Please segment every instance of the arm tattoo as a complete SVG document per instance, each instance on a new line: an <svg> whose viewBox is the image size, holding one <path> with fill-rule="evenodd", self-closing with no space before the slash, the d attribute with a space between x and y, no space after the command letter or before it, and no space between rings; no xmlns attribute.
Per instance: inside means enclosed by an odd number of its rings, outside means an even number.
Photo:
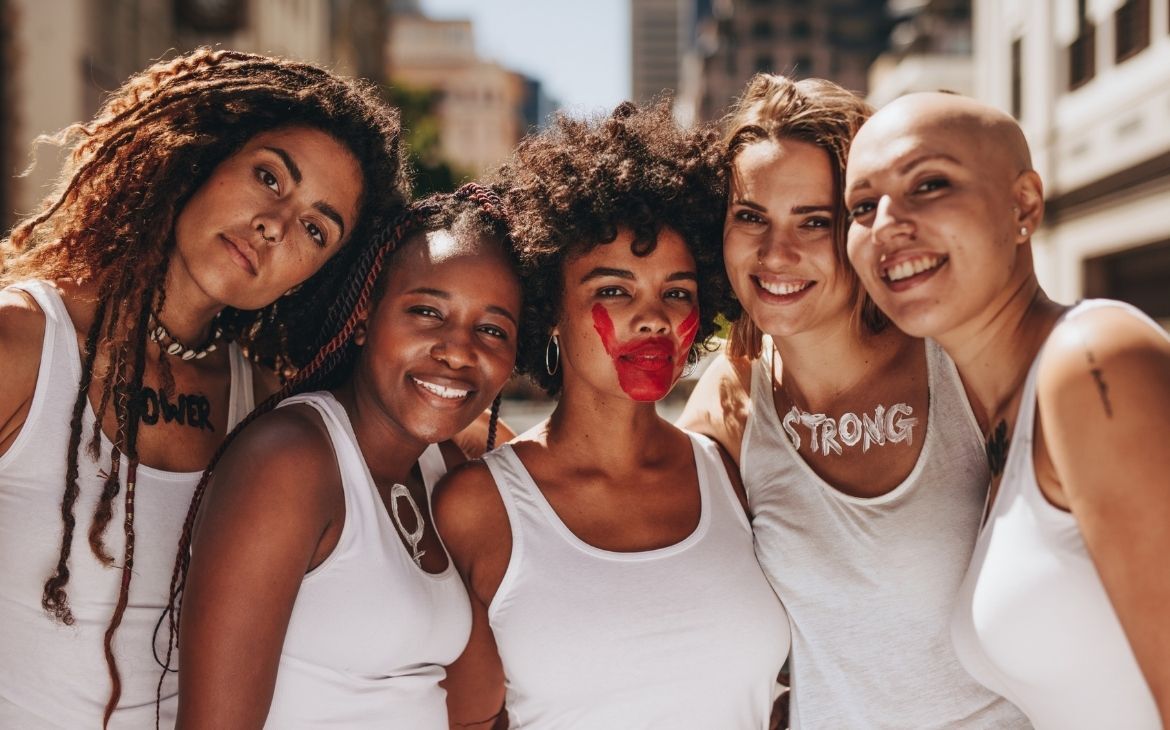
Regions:
<svg viewBox="0 0 1170 730"><path fill-rule="evenodd" d="M1103 377L1103 370L1097 366L1093 353L1085 342L1085 351L1090 368L1090 372L1096 384L1107 418L1112 418L1113 413L1110 401L1108 395L1108 386Z"/></svg>

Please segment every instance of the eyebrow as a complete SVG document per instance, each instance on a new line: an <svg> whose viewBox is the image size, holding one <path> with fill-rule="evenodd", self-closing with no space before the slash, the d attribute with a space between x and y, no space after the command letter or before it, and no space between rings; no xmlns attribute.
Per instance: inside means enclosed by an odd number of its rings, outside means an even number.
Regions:
<svg viewBox="0 0 1170 730"><path fill-rule="evenodd" d="M596 267L587 273L579 282L583 284L589 281L597 278L614 277L633 281L637 278L632 271L608 267ZM692 280L697 282L697 274L692 271L679 271L673 273L666 277L666 281Z"/></svg>
<svg viewBox="0 0 1170 730"><path fill-rule="evenodd" d="M444 290L428 287L419 287L405 292L408 294L424 294L445 300L451 300L452 296L450 292ZM495 305L487 305L486 310L490 312L501 316L509 320L515 326L519 326L515 316L505 308Z"/></svg>
<svg viewBox="0 0 1170 730"><path fill-rule="evenodd" d="M833 206L817 205L801 205L799 206L793 206L789 211L795 215L803 215L811 213L822 212L831 213L835 212ZM753 201L746 199L736 199L735 204L750 208L762 213L768 212L765 207Z"/></svg>
<svg viewBox="0 0 1170 730"><path fill-rule="evenodd" d="M917 166L933 160L941 160L949 162L953 164L961 164L957 159L950 155L943 153L932 153L921 154L896 168L898 174L904 175ZM868 178L863 178L856 181L847 188L849 192L864 188L868 188L872 186Z"/></svg>
<svg viewBox="0 0 1170 730"><path fill-rule="evenodd" d="M271 152L279 157L295 183L300 184L304 178L302 172L290 154L282 148L266 145L263 149ZM340 238L344 238L346 229L343 217L332 205L322 201L316 203L312 206L335 223L340 230Z"/></svg>

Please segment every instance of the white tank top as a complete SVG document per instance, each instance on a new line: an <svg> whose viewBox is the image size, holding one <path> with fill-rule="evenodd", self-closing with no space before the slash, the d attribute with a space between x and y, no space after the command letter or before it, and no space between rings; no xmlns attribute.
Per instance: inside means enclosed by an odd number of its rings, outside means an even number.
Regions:
<svg viewBox="0 0 1170 730"><path fill-rule="evenodd" d="M92 461L84 447L94 423L93 407L87 406L82 419L83 446L80 462L68 594L76 624L67 627L52 620L40 605L44 583L57 564L62 530L61 506L71 416L82 369L75 329L57 290L45 282L27 281L13 287L31 294L45 315L45 331L37 382L27 419L15 441L0 459L0 729L99 728L110 689L102 642L120 589L121 568L102 566L93 555L87 536L103 482L97 473L109 467L110 443L103 435L99 459ZM128 606L113 643L122 682L122 695L110 723L110 728L154 728L156 687L161 671L152 653L152 635L166 604L181 529L200 472L170 472L139 465L135 498L135 561ZM237 347L230 344L231 380L228 423L232 427L253 408L252 370ZM113 500L113 515L105 535L107 548L117 561L123 553L124 490ZM161 713L162 727L173 726L177 702L177 676L170 672L163 685ZM160 657L165 655L166 631L161 631ZM128 464L123 456L122 475Z"/></svg>
<svg viewBox="0 0 1170 730"><path fill-rule="evenodd" d="M988 471L980 434L951 361L937 344L926 341L930 406L924 434L920 422L911 437L925 440L914 468L902 483L883 496L863 499L843 494L817 475L800 456L784 432L773 401L773 345L766 337L762 356L753 363L750 411L742 445L741 468L748 494L759 561L790 615L793 635L791 728L1027 728L1027 723L1015 708L974 681L959 664L949 640L948 619L973 547L988 482Z"/></svg>
<svg viewBox="0 0 1170 730"><path fill-rule="evenodd" d="M487 612L506 675L506 704L511 728L726 730L767 728L774 682L790 646L787 618L753 556L750 528L714 444L705 438L690 433L701 498L701 516L694 532L673 546L642 552L611 552L591 546L575 536L552 509L509 444L484 456L501 494L510 522L513 542L510 563Z"/></svg>
<svg viewBox="0 0 1170 730"><path fill-rule="evenodd" d="M372 480L344 408L329 392L317 392L286 398L281 407L303 402L318 411L329 433L340 471L345 507L344 523L336 547L322 563L306 574L296 598L282 649L273 698L265 727L280 730L333 728L355 730L391 727L418 730L447 730L446 692L437 684L446 676L444 666L456 660L467 643L471 625L470 604L463 583L451 564L440 574L425 573L408 554ZM418 461L428 494L446 469L438 444L429 446Z"/></svg>
<svg viewBox="0 0 1170 730"><path fill-rule="evenodd" d="M953 615L952 636L962 663L979 681L1015 702L1039 729L1054 730L1117 728L1137 730L1161 728L1157 707L1084 544L1074 515L1050 504L1037 485L1033 461L1033 438L1036 404L1036 382L1041 350L1027 375L1005 467L997 495L979 539ZM1123 307L1161 332L1155 323L1132 306L1105 300L1089 300L1064 313L1063 321L1102 306Z"/></svg>

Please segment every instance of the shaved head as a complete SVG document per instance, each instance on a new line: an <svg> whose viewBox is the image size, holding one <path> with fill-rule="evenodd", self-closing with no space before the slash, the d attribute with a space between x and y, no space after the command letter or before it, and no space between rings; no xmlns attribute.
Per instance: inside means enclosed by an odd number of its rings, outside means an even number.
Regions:
<svg viewBox="0 0 1170 730"><path fill-rule="evenodd" d="M975 157L987 165L987 173L1008 175L1011 180L1023 172L1032 170L1031 156L1025 136L1014 118L998 109L962 96L937 92L923 92L902 96L881 109L863 125L853 143L853 150L863 152L868 144L888 144L899 139L911 137L928 142L940 136L961 139Z"/></svg>

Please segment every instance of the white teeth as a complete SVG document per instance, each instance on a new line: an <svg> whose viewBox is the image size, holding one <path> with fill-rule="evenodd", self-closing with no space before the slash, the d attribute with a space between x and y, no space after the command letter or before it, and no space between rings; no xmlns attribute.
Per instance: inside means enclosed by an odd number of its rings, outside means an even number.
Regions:
<svg viewBox="0 0 1170 730"><path fill-rule="evenodd" d="M415 383L432 393L441 398L454 400L464 398L471 391L445 387L424 381L412 377Z"/></svg>
<svg viewBox="0 0 1170 730"><path fill-rule="evenodd" d="M776 283L767 282L762 279L757 279L761 287L772 294L781 296L793 294L803 290L812 285L813 281L787 281Z"/></svg>
<svg viewBox="0 0 1170 730"><path fill-rule="evenodd" d="M941 256L925 255L901 262L885 270L884 275L889 281L894 282L905 279L928 270L935 268L945 259Z"/></svg>

